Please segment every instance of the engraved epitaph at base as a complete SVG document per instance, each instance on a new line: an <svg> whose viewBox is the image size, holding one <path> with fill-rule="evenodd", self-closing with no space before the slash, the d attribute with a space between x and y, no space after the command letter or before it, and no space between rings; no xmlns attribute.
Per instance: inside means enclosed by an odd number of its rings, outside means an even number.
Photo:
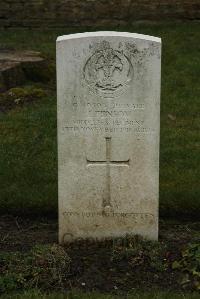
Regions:
<svg viewBox="0 0 200 299"><path fill-rule="evenodd" d="M159 38L129 33L111 32L95 32L91 33L75 34L59 37L57 41L58 133L58 174L59 196L59 237L60 243L70 242L82 238L104 239L137 234L156 241L158 237L159 142L159 136L160 82L161 42Z"/></svg>

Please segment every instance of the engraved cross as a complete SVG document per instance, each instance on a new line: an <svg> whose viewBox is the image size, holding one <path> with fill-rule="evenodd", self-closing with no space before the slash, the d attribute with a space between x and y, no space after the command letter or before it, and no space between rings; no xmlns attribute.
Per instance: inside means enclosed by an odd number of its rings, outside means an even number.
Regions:
<svg viewBox="0 0 200 299"><path fill-rule="evenodd" d="M115 166L129 166L130 159L122 161L118 161L114 160L111 159L111 137L105 137L106 143L106 158L105 160L97 161L87 159L87 165L90 166L94 165L98 166L106 166L106 186L105 195L103 199L103 208L104 210L108 210L112 205L111 204L111 181L110 170L110 166L114 165Z"/></svg>

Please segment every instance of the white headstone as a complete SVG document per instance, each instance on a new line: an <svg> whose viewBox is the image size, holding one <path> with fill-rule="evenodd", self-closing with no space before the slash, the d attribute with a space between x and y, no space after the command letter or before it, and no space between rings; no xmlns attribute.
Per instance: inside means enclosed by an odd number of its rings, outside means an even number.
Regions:
<svg viewBox="0 0 200 299"><path fill-rule="evenodd" d="M159 180L159 135L161 52L161 42L159 38L137 34L117 32L95 32L62 36L57 39L57 79L58 101L58 156L59 210L59 241L63 243L81 238L88 238L101 239L139 234L155 241L158 237L158 202Z"/></svg>

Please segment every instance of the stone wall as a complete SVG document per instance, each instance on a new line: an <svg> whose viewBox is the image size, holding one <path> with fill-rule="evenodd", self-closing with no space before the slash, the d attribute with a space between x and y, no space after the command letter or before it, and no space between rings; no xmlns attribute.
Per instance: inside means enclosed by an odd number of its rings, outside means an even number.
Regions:
<svg viewBox="0 0 200 299"><path fill-rule="evenodd" d="M0 0L0 27L28 27L32 28L45 26L45 27L82 26L108 25L129 24L141 20L152 20L156 21L163 20L200 20L200 0Z"/></svg>

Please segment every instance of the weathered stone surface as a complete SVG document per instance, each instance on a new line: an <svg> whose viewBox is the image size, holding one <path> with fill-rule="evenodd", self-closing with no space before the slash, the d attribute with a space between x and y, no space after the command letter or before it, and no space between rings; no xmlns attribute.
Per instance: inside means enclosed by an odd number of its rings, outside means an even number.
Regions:
<svg viewBox="0 0 200 299"><path fill-rule="evenodd" d="M20 51L6 50L2 49L0 52L0 92L19 85L24 83L26 79L37 81L45 81L45 82L49 80L52 73L49 73L49 66L46 60L41 57L41 52L31 51Z"/></svg>
<svg viewBox="0 0 200 299"><path fill-rule="evenodd" d="M61 243L80 238L95 238L99 239L124 236L128 234L139 234L153 240L158 238L158 189L159 167L159 119L161 42L159 38L129 33L105 32L77 34L59 37L57 41L57 75L58 97L58 132L59 180L59 234Z"/></svg>

